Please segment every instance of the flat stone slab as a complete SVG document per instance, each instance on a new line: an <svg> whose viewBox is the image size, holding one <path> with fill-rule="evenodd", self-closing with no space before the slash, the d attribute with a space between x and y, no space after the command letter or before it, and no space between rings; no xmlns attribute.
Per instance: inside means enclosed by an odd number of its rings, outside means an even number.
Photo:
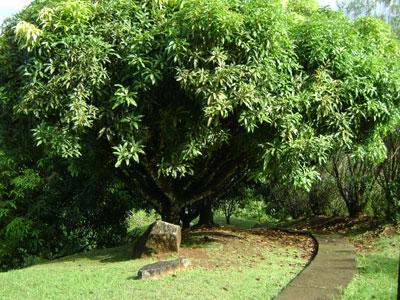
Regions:
<svg viewBox="0 0 400 300"><path fill-rule="evenodd" d="M356 271L356 253L352 244L343 236L336 234L323 235L321 234L314 235L318 243L318 252L313 261L275 298L278 300L294 300L333 299L340 296L342 291L352 279Z"/></svg>
<svg viewBox="0 0 400 300"><path fill-rule="evenodd" d="M190 261L187 259L182 257L180 258L168 261L161 261L147 265L146 265L139 269L137 276L140 279L155 277L171 272L178 270L182 270L186 268L190 265Z"/></svg>

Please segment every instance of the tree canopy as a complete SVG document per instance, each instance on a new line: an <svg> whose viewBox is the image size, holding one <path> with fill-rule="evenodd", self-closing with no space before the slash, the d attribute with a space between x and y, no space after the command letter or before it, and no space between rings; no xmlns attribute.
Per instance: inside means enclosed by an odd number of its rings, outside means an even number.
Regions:
<svg viewBox="0 0 400 300"><path fill-rule="evenodd" d="M400 94L399 47L388 26L376 19L362 18L352 21L341 13L297 5L298 1L226 0L161 0L155 1L107 0L36 0L22 12L5 23L0 39L0 88L1 110L12 112L13 118L24 123L18 130L31 130L36 143L50 156L60 156L68 160L72 170L78 171L79 159L101 150L107 153L104 164L112 160L115 165L109 174L121 177L127 186L138 193L168 221L179 222L179 212L185 206L220 197L232 186L249 176L266 177L271 171L278 172L284 180L299 187L309 188L319 175L316 166L325 162L333 151L339 148L351 151L359 157L383 160L386 152L381 135L398 124Z"/></svg>

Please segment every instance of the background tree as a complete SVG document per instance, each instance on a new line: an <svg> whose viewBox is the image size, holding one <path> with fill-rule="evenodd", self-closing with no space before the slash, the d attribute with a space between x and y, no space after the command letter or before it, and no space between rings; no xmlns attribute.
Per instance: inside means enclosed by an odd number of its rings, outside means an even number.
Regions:
<svg viewBox="0 0 400 300"><path fill-rule="evenodd" d="M226 222L229 226L230 220L233 215L233 214L237 212L240 205L243 201L243 199L241 195L234 195L231 197L225 197L219 200L218 202L218 206L221 211L222 211L225 218Z"/></svg>
<svg viewBox="0 0 400 300"><path fill-rule="evenodd" d="M391 25L393 31L398 38L400 35L400 0L351 0L341 1L337 1L338 7L344 11L348 15L353 18L365 16L371 16L379 18Z"/></svg>
<svg viewBox="0 0 400 300"><path fill-rule="evenodd" d="M381 131L393 126L398 113L400 83L399 76L398 44L383 23L367 18L351 21L340 13L327 11L310 11L308 16L300 16L280 1L226 1L222 0L152 1L67 1L49 0L35 2L6 24L2 32L0 51L3 63L0 67L1 98L25 127L16 128L21 131L32 130L35 141L48 156L62 156L72 165L100 150L104 153L102 161L107 166L114 162L116 167L108 172L122 179L125 185L158 211L164 220L179 223L181 210L186 206L217 200L242 172L265 174L278 172L286 183L308 189L319 176L317 166L326 162L331 152L339 147L349 152L357 148L367 156L383 159Z"/></svg>
<svg viewBox="0 0 400 300"><path fill-rule="evenodd" d="M334 178L339 192L346 204L350 217L356 217L363 213L367 205L368 199L368 193L373 189L377 179L378 174L375 172L376 168L372 163L355 158L350 155L344 155L340 152L332 157L332 174Z"/></svg>
<svg viewBox="0 0 400 300"><path fill-rule="evenodd" d="M385 140L387 151L387 157L383 163L378 166L378 183L381 188L385 201L383 205L384 212L385 216L388 220L394 221L398 220L400 211L400 144L400 140L399 129L396 129L393 133L388 134Z"/></svg>
<svg viewBox="0 0 400 300"><path fill-rule="evenodd" d="M242 183L237 185L232 189L225 195L219 199L215 204L218 210L222 211L223 214L228 225L230 224L231 217L238 212L239 208L243 208L245 204L249 199L250 194L246 193L246 184Z"/></svg>
<svg viewBox="0 0 400 300"><path fill-rule="evenodd" d="M398 128L385 132L384 135L387 152L386 159L380 164L376 164L367 169L365 175L372 177L377 176L379 187L372 187L380 192L375 193L375 198L380 198L379 195L384 195L384 199L375 206L376 214L383 210L386 218L393 221L396 217L396 213L399 211L397 202L400 197L399 191L397 188L399 180L398 167L399 160L398 145ZM364 16L371 16L383 20L391 26L391 29L396 35L398 39L400 36L400 2L396 0L389 1L379 0L371 0L367 1L355 0L349 1L338 1L338 6L348 15L353 18Z"/></svg>

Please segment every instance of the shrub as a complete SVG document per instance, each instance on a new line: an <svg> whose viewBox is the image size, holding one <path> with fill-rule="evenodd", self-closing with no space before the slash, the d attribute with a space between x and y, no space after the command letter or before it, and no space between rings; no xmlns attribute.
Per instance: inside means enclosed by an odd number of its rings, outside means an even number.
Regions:
<svg viewBox="0 0 400 300"><path fill-rule="evenodd" d="M134 209L132 209L129 213L127 219L126 218L127 229L128 233L131 238L135 239L144 233L144 232L150 224L151 224L156 220L160 218L159 214L157 214L154 210Z"/></svg>
<svg viewBox="0 0 400 300"><path fill-rule="evenodd" d="M30 168L3 151L0 152L0 269L4 270L15 267L25 266L41 259L50 259L89 249L119 244L126 239L126 229L125 222L126 214L133 205L133 196L125 192L124 187L118 180L95 174L90 175L81 173L78 177L71 176L64 165L53 162L49 165L42 161L37 165L32 164Z"/></svg>

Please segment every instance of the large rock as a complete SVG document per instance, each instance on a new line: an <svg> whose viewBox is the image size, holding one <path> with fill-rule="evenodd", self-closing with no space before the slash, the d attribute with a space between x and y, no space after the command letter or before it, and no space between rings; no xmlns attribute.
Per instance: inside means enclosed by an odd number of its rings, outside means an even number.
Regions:
<svg viewBox="0 0 400 300"><path fill-rule="evenodd" d="M149 227L137 243L135 247L135 257L141 257L145 255L149 255L156 254L172 252L178 252L180 247L181 239L181 228L180 226L161 221L157 221L149 226Z"/></svg>
<svg viewBox="0 0 400 300"><path fill-rule="evenodd" d="M161 261L144 266L140 268L137 275L139 279L154 277L178 270L182 270L186 268L190 265L190 261L188 259L184 258L180 258L168 261Z"/></svg>

